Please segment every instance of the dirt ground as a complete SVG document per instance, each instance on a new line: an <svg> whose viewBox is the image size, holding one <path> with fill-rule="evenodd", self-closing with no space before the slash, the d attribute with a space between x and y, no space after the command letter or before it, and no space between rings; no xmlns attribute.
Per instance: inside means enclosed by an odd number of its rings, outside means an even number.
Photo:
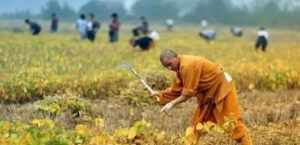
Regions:
<svg viewBox="0 0 300 145"><path fill-rule="evenodd" d="M296 145L300 138L300 90L288 90L290 91L266 92L259 91L245 92L239 92L239 98L242 110L244 120L247 125L256 144L262 144L279 145L287 142L292 145ZM196 106L196 100L191 100L174 108L167 114L158 113L161 106L154 104L147 104L129 103L128 101L116 98L112 98L107 100L90 100L91 104L91 112L92 116L99 116L105 119L105 126L108 131L112 131L118 128L127 127L131 125L136 121L144 119L152 124L152 127L159 130L163 130L171 134L184 134L185 129L191 124L191 117ZM44 117L42 113L36 112L31 102L26 104L0 104L0 118L7 120L19 120L29 122L33 119L41 117ZM69 113L65 113L56 117L55 120L64 127L72 127L80 121L74 120ZM209 136L204 137L206 143L209 144L209 140L214 140ZM79 120L83 121L84 119Z"/></svg>

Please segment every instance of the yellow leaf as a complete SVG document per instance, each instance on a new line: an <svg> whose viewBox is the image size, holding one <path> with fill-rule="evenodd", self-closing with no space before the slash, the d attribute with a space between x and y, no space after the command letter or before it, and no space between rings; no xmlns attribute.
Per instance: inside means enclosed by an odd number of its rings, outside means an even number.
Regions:
<svg viewBox="0 0 300 145"><path fill-rule="evenodd" d="M75 131L77 135L84 136L89 135L90 131L88 127L86 125L82 125L80 124L75 127Z"/></svg>
<svg viewBox="0 0 300 145"><path fill-rule="evenodd" d="M28 145L32 144L33 139L32 138L31 134L29 133L27 133L20 138L22 139L20 139L18 144L23 145Z"/></svg>
<svg viewBox="0 0 300 145"><path fill-rule="evenodd" d="M203 129L203 127L202 123L198 123L196 127L197 130L199 131Z"/></svg>
<svg viewBox="0 0 300 145"><path fill-rule="evenodd" d="M185 138L184 139L185 145L195 145L196 144L198 139L195 133L195 131L193 127L189 127L186 129Z"/></svg>
<svg viewBox="0 0 300 145"><path fill-rule="evenodd" d="M134 128L130 128L129 132L128 133L128 139L132 140L133 139L136 137L137 133L136 129Z"/></svg>
<svg viewBox="0 0 300 145"><path fill-rule="evenodd" d="M103 128L104 126L104 119L100 118L96 118L95 121L95 126L99 128Z"/></svg>
<svg viewBox="0 0 300 145"><path fill-rule="evenodd" d="M108 144L109 141L108 137L101 135L97 135L99 136L96 136L92 138L91 139L89 143L89 145L101 145Z"/></svg>
<svg viewBox="0 0 300 145"><path fill-rule="evenodd" d="M38 127L43 127L50 128L50 129L54 128L55 124L52 120L48 119L34 119L33 121L32 119L32 124L37 126Z"/></svg>
<svg viewBox="0 0 300 145"><path fill-rule="evenodd" d="M166 133L163 131L161 132L156 136L157 140L164 140L165 138Z"/></svg>
<svg viewBox="0 0 300 145"><path fill-rule="evenodd" d="M194 128L193 127L189 127L186 129L185 136L189 136L193 134L194 130Z"/></svg>
<svg viewBox="0 0 300 145"><path fill-rule="evenodd" d="M213 127L213 131L215 131L217 133L224 134L225 132L225 130L219 126L215 126Z"/></svg>
<svg viewBox="0 0 300 145"><path fill-rule="evenodd" d="M209 120L206 124L209 128L213 128L212 127L216 126L216 124L210 121Z"/></svg>
<svg viewBox="0 0 300 145"><path fill-rule="evenodd" d="M256 86L252 83L250 83L248 87L249 90L253 90L255 87Z"/></svg>
<svg viewBox="0 0 300 145"><path fill-rule="evenodd" d="M129 131L129 129L125 128L121 129L119 129L114 132L114 136L117 137L128 137Z"/></svg>

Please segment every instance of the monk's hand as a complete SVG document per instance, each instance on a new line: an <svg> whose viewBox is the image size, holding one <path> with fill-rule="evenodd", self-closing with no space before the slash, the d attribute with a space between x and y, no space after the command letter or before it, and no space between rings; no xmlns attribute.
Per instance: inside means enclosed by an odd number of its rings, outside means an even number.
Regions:
<svg viewBox="0 0 300 145"><path fill-rule="evenodd" d="M160 94L160 92L158 91L153 91L153 93L152 91L150 95L154 97L161 95Z"/></svg>
<svg viewBox="0 0 300 145"><path fill-rule="evenodd" d="M166 113L169 112L170 109L173 108L174 104L171 102L169 103L167 103L160 111L161 113L164 112Z"/></svg>
<svg viewBox="0 0 300 145"><path fill-rule="evenodd" d="M160 101L159 97L160 93L159 91L152 91L150 94L150 96L155 97L156 101L160 102L158 101Z"/></svg>

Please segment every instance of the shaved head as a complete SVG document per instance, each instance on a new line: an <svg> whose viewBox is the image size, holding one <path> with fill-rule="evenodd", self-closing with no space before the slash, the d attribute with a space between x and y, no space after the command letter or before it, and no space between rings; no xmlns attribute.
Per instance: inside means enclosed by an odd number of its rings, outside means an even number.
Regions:
<svg viewBox="0 0 300 145"><path fill-rule="evenodd" d="M168 69L173 71L177 71L179 68L179 61L178 54L174 51L170 49L165 49L167 50L163 50L160 55L160 60L162 65Z"/></svg>
<svg viewBox="0 0 300 145"><path fill-rule="evenodd" d="M166 60L172 59L173 58L177 58L178 54L174 51L170 49L165 49L164 51L163 49L160 55L160 61L162 62Z"/></svg>

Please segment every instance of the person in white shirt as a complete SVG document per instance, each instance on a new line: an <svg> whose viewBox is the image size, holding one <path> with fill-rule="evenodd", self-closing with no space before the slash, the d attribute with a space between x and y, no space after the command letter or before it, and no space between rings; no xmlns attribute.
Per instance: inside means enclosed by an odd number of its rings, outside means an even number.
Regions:
<svg viewBox="0 0 300 145"><path fill-rule="evenodd" d="M76 28L80 34L80 38L83 39L85 39L87 37L87 33L88 23L86 20L86 18L84 14L81 14L80 17L76 22Z"/></svg>
<svg viewBox="0 0 300 145"><path fill-rule="evenodd" d="M201 28L206 28L208 24L208 23L204 18L201 22Z"/></svg>
<svg viewBox="0 0 300 145"><path fill-rule="evenodd" d="M174 20L172 19L167 19L166 22L168 32L169 31L173 31L174 24Z"/></svg>
<svg viewBox="0 0 300 145"><path fill-rule="evenodd" d="M261 27L258 32L257 35L257 39L255 45L256 50L260 49L265 52L267 48L268 44L269 34L265 28L263 27Z"/></svg>

